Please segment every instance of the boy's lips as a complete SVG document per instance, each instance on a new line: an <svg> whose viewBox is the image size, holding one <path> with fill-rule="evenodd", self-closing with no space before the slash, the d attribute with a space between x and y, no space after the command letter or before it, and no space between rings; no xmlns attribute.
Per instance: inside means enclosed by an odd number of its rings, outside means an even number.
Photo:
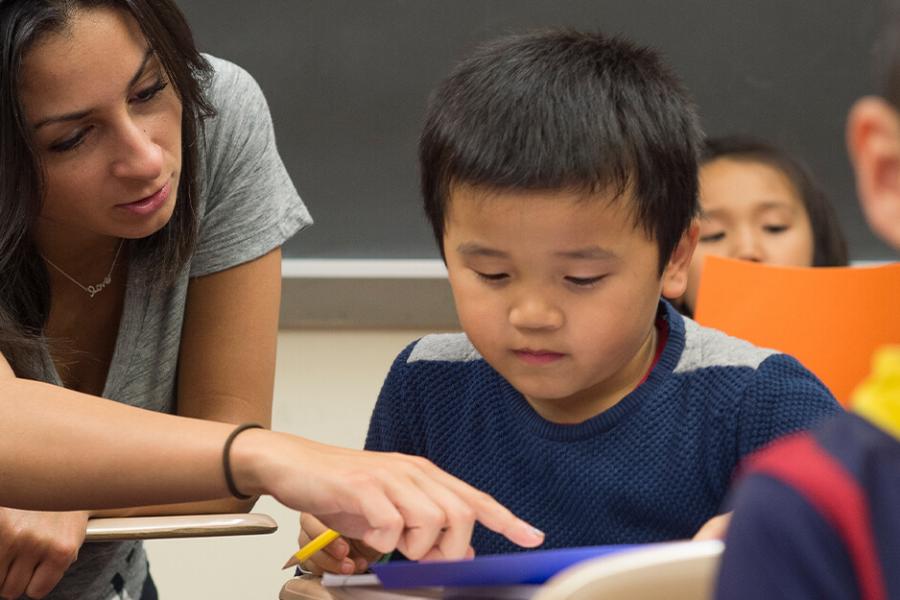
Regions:
<svg viewBox="0 0 900 600"><path fill-rule="evenodd" d="M566 354L547 350L534 350L526 348L522 349L517 349L513 350L514 354L525 363L533 365L542 365L551 363L563 358Z"/></svg>

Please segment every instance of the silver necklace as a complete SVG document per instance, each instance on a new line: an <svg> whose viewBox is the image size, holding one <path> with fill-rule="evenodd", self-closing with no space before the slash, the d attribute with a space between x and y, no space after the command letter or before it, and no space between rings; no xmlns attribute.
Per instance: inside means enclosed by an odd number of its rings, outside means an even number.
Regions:
<svg viewBox="0 0 900 600"><path fill-rule="evenodd" d="M53 267L61 274L88 294L92 298L111 283L111 276L115 267L124 240L120 240L114 259L107 274L102 281L96 284L86 286L82 284L41 253L42 258Z"/></svg>

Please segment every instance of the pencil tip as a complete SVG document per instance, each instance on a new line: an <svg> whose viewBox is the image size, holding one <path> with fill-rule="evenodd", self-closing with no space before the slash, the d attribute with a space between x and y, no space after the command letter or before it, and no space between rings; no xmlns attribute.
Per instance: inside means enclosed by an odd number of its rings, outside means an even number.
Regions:
<svg viewBox="0 0 900 600"><path fill-rule="evenodd" d="M282 570L295 566L297 566L299 563L295 556L291 556L289 560L286 562L282 568Z"/></svg>

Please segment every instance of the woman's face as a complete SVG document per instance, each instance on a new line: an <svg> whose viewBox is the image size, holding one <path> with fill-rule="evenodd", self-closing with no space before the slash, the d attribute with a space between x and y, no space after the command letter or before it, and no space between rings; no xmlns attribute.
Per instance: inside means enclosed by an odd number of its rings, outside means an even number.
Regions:
<svg viewBox="0 0 900 600"><path fill-rule="evenodd" d="M814 254L814 238L809 218L801 198L789 179L781 171L766 164L749 160L720 158L704 164L700 170L700 201L702 212L699 242L690 265L688 287L684 300L692 311L695 305L701 267L705 255L715 255L787 266L812 266Z"/></svg>
<svg viewBox="0 0 900 600"><path fill-rule="evenodd" d="M45 194L38 227L59 237L88 240L103 238L143 238L162 228L171 217L175 205L181 166L181 103L156 56L151 51L135 20L124 11L102 8L76 11L65 30L44 35L23 57L20 98L45 177Z"/></svg>

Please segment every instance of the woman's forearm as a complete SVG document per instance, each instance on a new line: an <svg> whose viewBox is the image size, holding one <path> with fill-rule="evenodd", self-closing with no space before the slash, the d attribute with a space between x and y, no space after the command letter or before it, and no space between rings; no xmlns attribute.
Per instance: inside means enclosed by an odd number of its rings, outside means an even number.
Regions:
<svg viewBox="0 0 900 600"><path fill-rule="evenodd" d="M196 501L230 497L224 478L221 447L234 425L173 416L135 408L40 382L11 378L0 381L0 482L0 505L23 508L51 510L121 507Z"/></svg>
<svg viewBox="0 0 900 600"><path fill-rule="evenodd" d="M38 382L0 376L0 506L36 510L92 510L230 498L223 467L223 447L235 425L155 413ZM418 457L337 448L286 434L251 428L235 437L229 453L233 483L238 493L250 496L269 494L287 507L312 513L326 525L383 553L398 547L409 558L418 559L435 552L449 559L468 556L468 542L475 519L519 545L533 547L543 542L543 534L521 520L491 498Z"/></svg>

